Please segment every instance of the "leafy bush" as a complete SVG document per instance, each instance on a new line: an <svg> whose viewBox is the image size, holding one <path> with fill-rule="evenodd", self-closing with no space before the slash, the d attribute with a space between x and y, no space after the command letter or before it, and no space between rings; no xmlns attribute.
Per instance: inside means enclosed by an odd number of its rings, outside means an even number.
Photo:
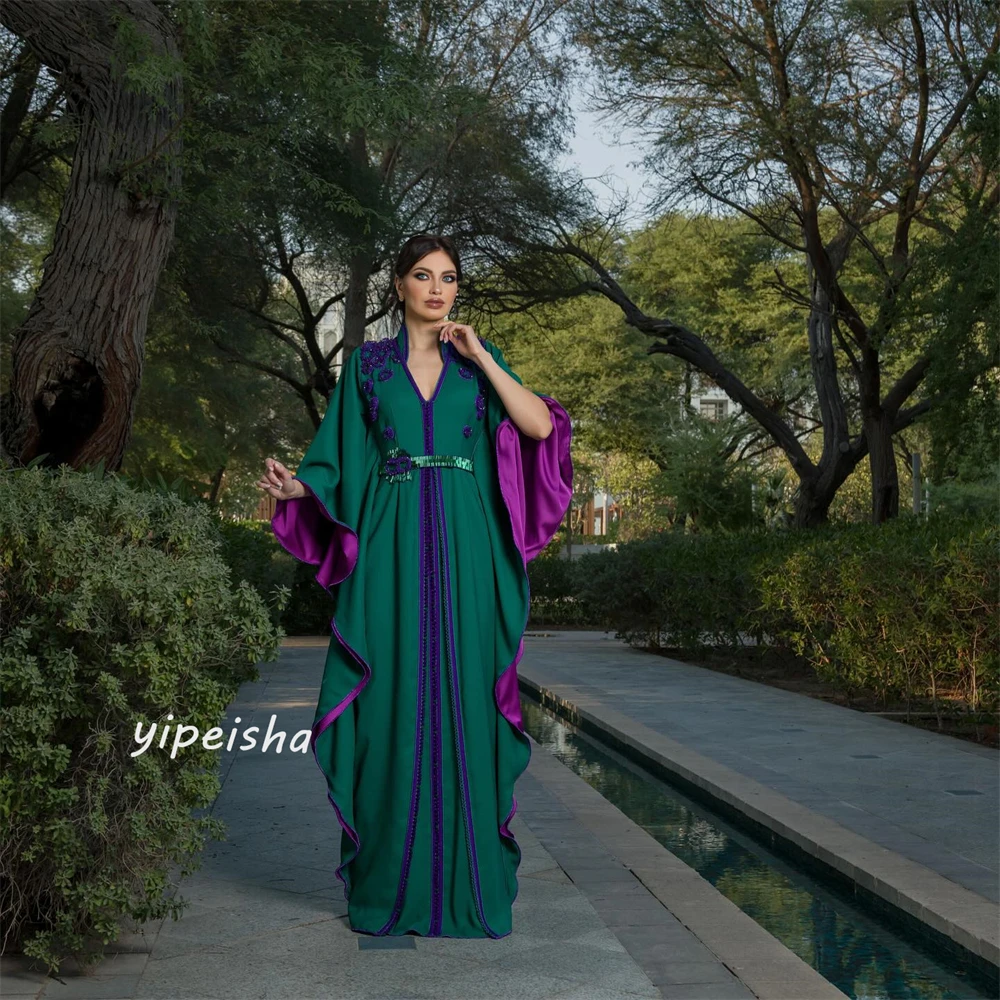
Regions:
<svg viewBox="0 0 1000 1000"><path fill-rule="evenodd" d="M784 533L757 529L729 534L689 534L665 531L651 538L619 545L616 553L601 554L602 563L590 562L594 557L583 557L587 567L581 574L581 597L589 606L598 607L606 627L615 628L619 638L631 643L650 647L670 646L693 651L702 646L741 646L750 640L779 642L785 620L761 613L757 579L761 568L780 558L792 540Z"/></svg>
<svg viewBox="0 0 1000 1000"><path fill-rule="evenodd" d="M955 691L974 709L998 704L997 600L1000 589L997 554L1000 531L993 522L974 515L956 518L943 515L927 518L901 517L883 525L830 525L804 532L759 531L697 535L668 532L640 542L620 544L617 551L582 559L577 593L583 605L626 642L647 647L669 646L689 650L756 644L791 649L809 659L821 677L841 690L869 689L881 698L925 696L936 700L943 690Z"/></svg>
<svg viewBox="0 0 1000 1000"><path fill-rule="evenodd" d="M282 618L282 627L288 635L319 635L328 637L332 634L331 621L335 606L330 596L316 581L317 566L297 561L282 548L272 534L272 541L276 553L274 559L291 574L291 596ZM270 531L269 523L265 523L265 531Z"/></svg>
<svg viewBox="0 0 1000 1000"><path fill-rule="evenodd" d="M564 626L590 624L585 610L576 594L577 588L576 580L578 563L560 557L560 553L565 544L563 531L559 531L553 539L528 565L530 604L529 626L534 627L549 625L560 625Z"/></svg>
<svg viewBox="0 0 1000 1000"><path fill-rule="evenodd" d="M230 569L233 579L248 581L260 594L272 593L279 586L291 587L295 583L294 561L289 557L281 558L286 555L276 541L269 521L222 518L217 522L221 531L222 545L220 554ZM283 614L276 604L272 603L269 608L272 624L276 627L283 627L290 610L286 607Z"/></svg>
<svg viewBox="0 0 1000 1000"><path fill-rule="evenodd" d="M821 677L848 692L862 687L874 691L881 700L927 696L936 700L943 690L955 691L974 709L995 707L998 699L997 599L999 586L997 554L1000 529L976 517L905 517L880 526L860 525L808 533L797 549L760 580L764 608L790 614L795 622L788 635L798 653L807 655Z"/></svg>
<svg viewBox="0 0 1000 1000"><path fill-rule="evenodd" d="M184 901L168 898L167 872L176 861L190 872L207 837L221 837L225 827L210 817L193 817L192 810L209 805L218 792L217 753L196 742L170 758L170 743L134 757L136 725L188 723L202 733L218 725L242 682L257 678L256 663L276 657L280 636L260 595L246 581L235 582L223 559L218 523L204 505L188 505L172 494L135 490L117 477L78 473L64 466L55 472L34 468L0 473L0 564L3 568L0 673L2 688L0 747L5 766L0 782L3 948L18 948L54 968L67 954L89 963L119 934L123 921L138 923L180 913Z"/></svg>

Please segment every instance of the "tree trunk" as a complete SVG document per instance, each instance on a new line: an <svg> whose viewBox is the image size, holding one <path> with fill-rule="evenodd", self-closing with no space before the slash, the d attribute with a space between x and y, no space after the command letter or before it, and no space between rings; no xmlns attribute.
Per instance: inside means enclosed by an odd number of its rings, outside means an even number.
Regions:
<svg viewBox="0 0 1000 1000"><path fill-rule="evenodd" d="M349 261L349 277L344 299L344 343L342 358L345 362L353 349L360 347L364 340L366 325L368 301L368 288L372 264L371 255L360 252L352 255Z"/></svg>
<svg viewBox="0 0 1000 1000"><path fill-rule="evenodd" d="M811 528L819 526L828 522L829 514L829 507L835 494L828 491L819 491L814 483L801 481L797 490L793 507L792 526L796 528Z"/></svg>
<svg viewBox="0 0 1000 1000"><path fill-rule="evenodd" d="M832 311L829 299L807 256L807 272L810 288L811 305L807 331L812 372L822 424L823 445L821 456L812 475L802 475L794 506L793 523L795 527L814 527L828 522L830 506L839 488L860 459L851 448L847 413L839 383L834 345Z"/></svg>
<svg viewBox="0 0 1000 1000"><path fill-rule="evenodd" d="M209 504L213 506L217 505L226 469L226 465L221 465L212 479L210 493L208 499Z"/></svg>
<svg viewBox="0 0 1000 1000"><path fill-rule="evenodd" d="M0 22L28 43L41 61L66 79L69 110L79 121L79 135L68 186L39 289L14 342L10 389L3 401L1 452L14 464L25 463L41 453L49 454L45 464L92 464L103 458L107 469L118 469L127 444L142 370L147 313L173 237L180 172L181 141L175 131L182 112L181 75L172 76L154 106L154 98L129 91L122 69L112 68L116 16L126 17L134 30L147 38L156 57L178 59L170 23L152 0L6 0L0 10Z"/></svg>
<svg viewBox="0 0 1000 1000"><path fill-rule="evenodd" d="M353 250L348 260L348 283L344 299L344 344L342 358L346 361L352 351L363 343L366 329L369 282L372 271L373 252L367 245L363 233L358 233L354 238ZM349 153L358 175L362 177L371 170L368 160L367 136L364 127L358 127L351 134L349 140Z"/></svg>
<svg viewBox="0 0 1000 1000"><path fill-rule="evenodd" d="M872 489L872 520L876 525L897 516L899 512L899 491L898 470L892 442L892 423L880 406L875 413L865 414L864 425L868 442Z"/></svg>

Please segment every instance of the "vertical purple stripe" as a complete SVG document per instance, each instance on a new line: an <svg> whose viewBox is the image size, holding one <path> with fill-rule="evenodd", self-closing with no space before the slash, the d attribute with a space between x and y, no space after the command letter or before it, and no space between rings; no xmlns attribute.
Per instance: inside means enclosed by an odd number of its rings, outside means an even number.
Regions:
<svg viewBox="0 0 1000 1000"><path fill-rule="evenodd" d="M477 912L482 925L490 937L496 938L501 936L487 924L484 913L472 816L472 808L465 750L458 674L454 643L455 639L454 632L450 571L448 563L448 543L440 467L436 467L434 471L439 500L438 514L444 553L443 565L445 577L444 588L447 611L446 622L446 645L450 667L449 677L452 699L453 721L455 729L458 761L460 766L463 791L462 803L465 821L466 835Z"/></svg>
<svg viewBox="0 0 1000 1000"><path fill-rule="evenodd" d="M430 656L432 732L432 904L429 934L433 936L441 935L443 920L444 868L443 797L443 760L441 706L441 659L440 626L442 616L439 541L436 519L433 472L429 467L421 470L422 486L426 488L428 506L431 516L431 530L433 542L433 557L431 614L433 624ZM424 407L424 441L425 453L434 454L433 406L428 402Z"/></svg>

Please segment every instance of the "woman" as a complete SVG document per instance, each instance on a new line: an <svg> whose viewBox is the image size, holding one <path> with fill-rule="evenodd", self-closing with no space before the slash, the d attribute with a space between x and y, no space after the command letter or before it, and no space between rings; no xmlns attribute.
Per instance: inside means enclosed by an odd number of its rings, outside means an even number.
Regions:
<svg viewBox="0 0 1000 1000"><path fill-rule="evenodd" d="M297 559L319 566L316 578L335 600L330 642L311 742L342 830L340 866L351 928L369 934L499 938L510 933L521 851L508 826L517 807L512 788L531 756L520 713L516 666L521 657L530 599L525 564L554 537L572 493L571 422L559 402L525 388L496 346L477 337L472 327L447 320L461 279L459 256L449 238L424 234L406 241L395 264L395 287L398 333L365 344L346 359L322 423L294 476L270 457L259 486L278 499L271 525L280 543Z"/></svg>

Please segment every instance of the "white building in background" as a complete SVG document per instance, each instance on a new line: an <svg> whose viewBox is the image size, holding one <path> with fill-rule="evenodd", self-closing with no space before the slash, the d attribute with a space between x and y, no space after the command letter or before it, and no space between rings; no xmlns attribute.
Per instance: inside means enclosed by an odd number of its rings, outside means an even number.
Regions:
<svg viewBox="0 0 1000 1000"><path fill-rule="evenodd" d="M715 421L723 420L735 414L743 412L741 407L737 404L719 387L696 378L692 390L691 402L694 409L704 418ZM685 416L684 406L682 401L681 406L681 416Z"/></svg>

